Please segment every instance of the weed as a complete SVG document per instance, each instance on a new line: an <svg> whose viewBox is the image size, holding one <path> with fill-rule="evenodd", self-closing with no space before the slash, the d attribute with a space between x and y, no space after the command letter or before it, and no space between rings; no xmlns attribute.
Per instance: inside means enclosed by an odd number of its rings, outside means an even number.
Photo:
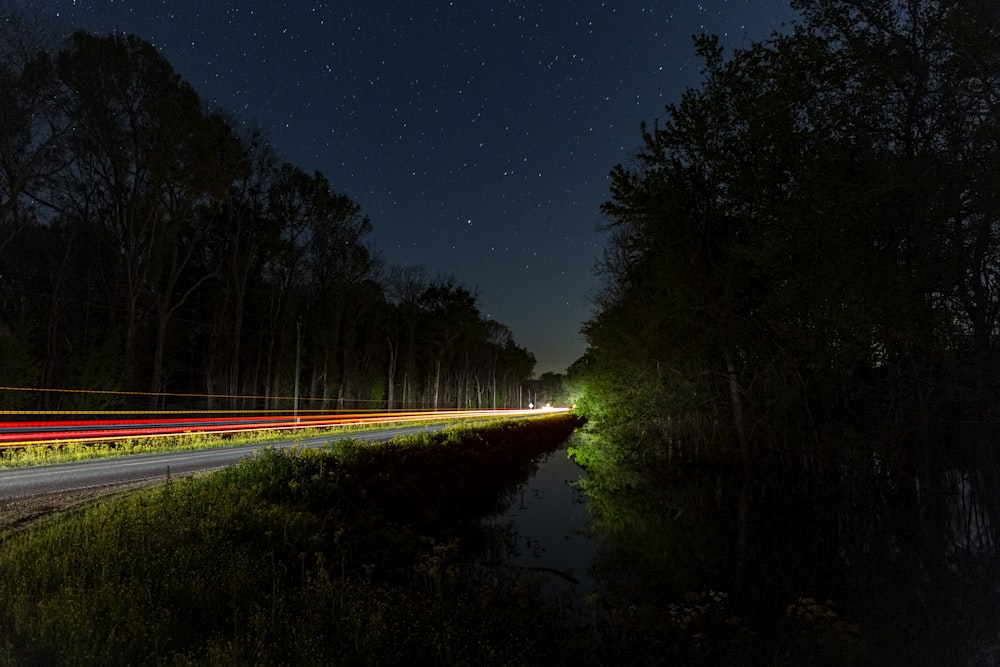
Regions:
<svg viewBox="0 0 1000 667"><path fill-rule="evenodd" d="M388 664L410 660L423 664L560 664L573 640L568 630L560 630L554 613L522 588L499 589L464 565L478 539L479 519L491 511L506 488L523 480L538 453L554 448L576 425L572 417L560 416L414 436L380 444L339 442L324 450L263 450L232 468L101 501L3 537L0 546L0 658L1 664Z"/></svg>

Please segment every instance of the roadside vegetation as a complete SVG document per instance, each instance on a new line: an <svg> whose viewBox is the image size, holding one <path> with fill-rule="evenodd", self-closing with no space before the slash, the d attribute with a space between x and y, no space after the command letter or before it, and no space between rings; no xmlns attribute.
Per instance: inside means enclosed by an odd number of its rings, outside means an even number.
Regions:
<svg viewBox="0 0 1000 667"><path fill-rule="evenodd" d="M696 40L703 81L641 128L639 149L610 172L610 197L603 207L607 235L593 317L582 327L589 349L569 370L569 384L583 389L574 406L603 437L576 448L575 457L588 469L587 499L618 548L601 553L596 569L617 575L634 569L632 599L674 599L708 584L731 595L740 617L761 620L783 601L785 628L806 621L831 625L822 642L800 655L768 636L770 652L791 664L997 664L1000 660L1000 591L996 586L1000 554L1000 467L995 453L1000 403L1000 207L996 166L1000 160L1000 20L996 3L931 0L791 0L798 20L782 33L728 53L714 36Z"/></svg>
<svg viewBox="0 0 1000 667"><path fill-rule="evenodd" d="M637 595L615 587L558 596L543 591L548 573L516 564L516 534L493 519L519 492L540 457L567 442L580 460L592 452L578 416L562 413L521 420L465 425L381 443L339 440L322 449L265 450L229 469L194 477L174 478L159 486L120 494L0 532L0 665L484 665L751 664L762 655L775 664L796 664L797 658L832 655L824 645L830 632L838 633L833 649L854 651L856 631L839 620L834 609L804 598L788 609L798 614L774 635L762 635L754 618L740 618L726 591L669 589L652 569L641 575L650 595ZM609 566L628 576L635 570L621 559L622 543L612 530L612 550L597 559L598 575ZM609 490L602 468L589 461L600 477L596 491Z"/></svg>
<svg viewBox="0 0 1000 667"><path fill-rule="evenodd" d="M251 444L264 445L291 440L297 441L330 435L371 431L405 425L414 425L413 421L403 422L384 422L376 424L348 424L319 428L307 428L292 430L259 430L225 434L200 433L174 435L163 437L142 437L96 442L68 442L39 445L0 448L0 468L55 464L100 458L161 453L182 450L192 450ZM459 425L462 420L450 419L419 421L420 426L432 426L444 424Z"/></svg>
<svg viewBox="0 0 1000 667"><path fill-rule="evenodd" d="M575 416L566 414L472 428L462 427L375 444L339 440L326 449L266 450L232 468L106 499L0 536L0 660L1 664L394 664L413 660L421 664L559 664L574 639L557 621L557 607L542 601L525 572L502 566L503 539L482 526L479 519L501 510L505 493L527 478L535 457L560 445L579 423Z"/></svg>

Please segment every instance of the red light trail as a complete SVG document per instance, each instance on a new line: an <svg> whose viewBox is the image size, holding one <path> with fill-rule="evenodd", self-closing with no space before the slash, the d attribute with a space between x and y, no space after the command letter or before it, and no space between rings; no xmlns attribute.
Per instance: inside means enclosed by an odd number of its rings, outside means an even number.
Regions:
<svg viewBox="0 0 1000 667"><path fill-rule="evenodd" d="M30 421L0 421L0 448L115 441L141 437L190 436L202 434L224 435L243 432L295 430L353 425L367 425L410 422L514 417L542 414L541 410L503 409L499 410L444 410L393 412L301 412L297 415L286 412L242 414L238 411L100 411L86 414L106 415L115 414L124 417L117 419L85 419ZM57 411L2 411L6 415L84 416L84 413ZM168 414L185 416L153 418L138 415ZM221 413L228 416L212 416Z"/></svg>

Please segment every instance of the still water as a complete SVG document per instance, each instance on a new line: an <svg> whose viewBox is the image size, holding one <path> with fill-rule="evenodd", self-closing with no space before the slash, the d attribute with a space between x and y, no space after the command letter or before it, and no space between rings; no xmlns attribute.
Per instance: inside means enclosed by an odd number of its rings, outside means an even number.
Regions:
<svg viewBox="0 0 1000 667"><path fill-rule="evenodd" d="M591 530L592 516L580 483L587 473L569 457L565 443L557 449L537 459L532 476L512 493L506 510L492 520L495 525L509 528L513 544L506 560L508 566L521 569L528 575L540 578L545 592L551 595L578 598L595 587L595 582L591 570L597 548L597 541Z"/></svg>
<svg viewBox="0 0 1000 667"><path fill-rule="evenodd" d="M587 473L569 458L564 446L539 459L534 475L514 493L497 524L508 526L516 540L507 562L542 579L546 592L579 601L594 589L628 609L659 609L668 623L678 609L717 615L722 632L740 633L739 648L756 650L756 664L796 664L800 660L821 664L1000 665L1000 433L961 433L944 442L917 445L890 456L860 453L821 468L784 464L752 472L670 468L629 477L626 493L611 480L587 480ZM688 639L671 626L680 645Z"/></svg>

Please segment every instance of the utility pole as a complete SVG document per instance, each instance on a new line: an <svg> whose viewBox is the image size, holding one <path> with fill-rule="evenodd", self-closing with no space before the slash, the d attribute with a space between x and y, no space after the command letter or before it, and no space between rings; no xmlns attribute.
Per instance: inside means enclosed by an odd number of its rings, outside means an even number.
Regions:
<svg viewBox="0 0 1000 667"><path fill-rule="evenodd" d="M295 375L294 398L294 406L293 410L296 423L300 421L298 416L299 398L300 359L301 353L302 319L300 314L297 319L297 339L296 356Z"/></svg>

